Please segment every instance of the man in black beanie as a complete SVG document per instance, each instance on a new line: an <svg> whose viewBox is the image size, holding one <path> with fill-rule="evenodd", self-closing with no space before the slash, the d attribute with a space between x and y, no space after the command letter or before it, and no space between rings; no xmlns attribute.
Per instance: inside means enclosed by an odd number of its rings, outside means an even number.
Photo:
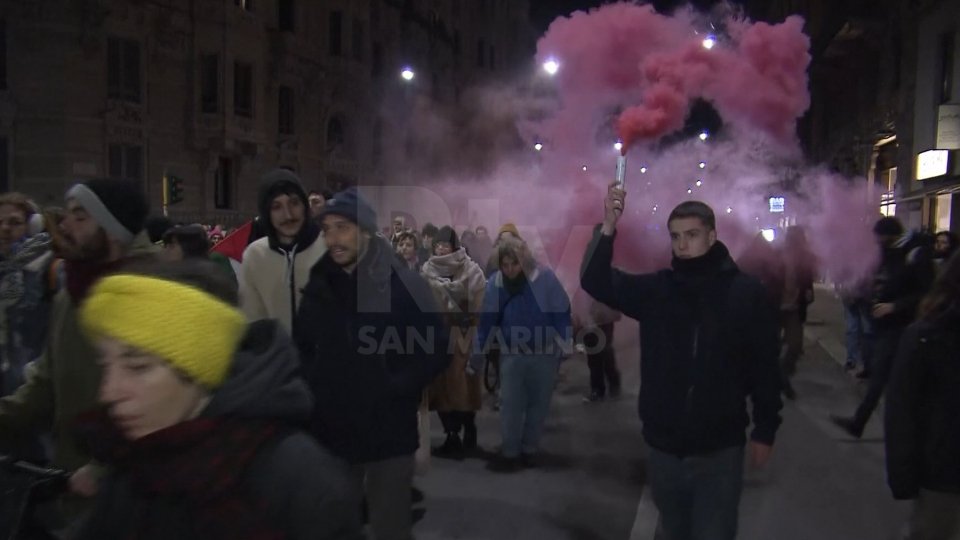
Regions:
<svg viewBox="0 0 960 540"><path fill-rule="evenodd" d="M66 194L66 216L61 225L63 240L61 254L65 260L66 287L55 297L51 311L50 330L43 354L29 373L26 381L13 395L0 399L0 447L39 432L51 432L54 443L52 465L71 471L80 470L70 482L75 494L90 496L96 488L89 468L82 468L91 458L77 443L71 433L76 415L97 407L97 396L101 375L94 347L78 329L77 309L94 283L136 258L151 257L156 250L143 229L149 206L140 187L132 182L112 179L95 179L74 185ZM64 507L68 516L79 509L75 503Z"/></svg>
<svg viewBox="0 0 960 540"><path fill-rule="evenodd" d="M294 325L294 337L301 354L302 368L316 399L311 429L321 443L352 465L358 487L365 491L373 537L379 540L410 540L412 526L410 500L414 468L414 453L418 447L417 409L425 386L448 365L448 336L427 284L417 273L399 264L388 241L377 233L377 214L353 187L332 197L318 217L327 245L327 252L312 269Z"/></svg>
<svg viewBox="0 0 960 540"><path fill-rule="evenodd" d="M880 263L873 280L872 314L875 340L869 366L864 367L868 371L869 383L867 392L852 418L832 415L830 420L853 437L860 438L886 387L903 330L914 320L921 300L932 285L936 272L931 253L917 234L906 233L900 221L894 217L885 217L878 220L874 227L874 234L881 252Z"/></svg>

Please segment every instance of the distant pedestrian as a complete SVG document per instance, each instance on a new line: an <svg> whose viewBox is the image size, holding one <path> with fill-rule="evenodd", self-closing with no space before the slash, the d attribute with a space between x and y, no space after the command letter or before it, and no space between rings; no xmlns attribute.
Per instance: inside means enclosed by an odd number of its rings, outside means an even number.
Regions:
<svg viewBox="0 0 960 540"><path fill-rule="evenodd" d="M499 242L495 255L500 269L488 280L477 336L478 349L471 360L471 371L481 373L486 351L495 342L500 348L501 403L500 410L502 445L500 453L490 466L493 471L512 472L523 466L536 466L539 460L540 442L548 414L560 363L572 345L572 324L569 298L555 274L549 269L538 264L525 243L515 238Z"/></svg>
<svg viewBox="0 0 960 540"><path fill-rule="evenodd" d="M938 268L952 256L960 245L960 241L955 233L948 231L941 231L936 234L935 238L933 259Z"/></svg>
<svg viewBox="0 0 960 540"><path fill-rule="evenodd" d="M617 364L616 355L613 344L614 336L614 325L623 317L619 312L600 302L592 300L586 314L586 320L582 327L583 340L590 376L590 393L583 398L585 403L596 403L604 401L607 397L615 399L619 397L621 392L621 376Z"/></svg>
<svg viewBox="0 0 960 540"><path fill-rule="evenodd" d="M794 399L796 395L790 379L795 373L797 363L802 353L803 341L803 328L806 318L807 308L814 298L813 284L814 280L814 257L809 247L804 230L798 226L787 228L781 252L783 263L783 295L779 303L781 327L785 349L781 357L782 386L784 395L789 399Z"/></svg>
<svg viewBox="0 0 960 540"><path fill-rule="evenodd" d="M421 261L419 257L419 252L417 248L417 236L412 232L405 232L398 237L397 245L395 247L399 261L409 269L419 273L422 266L425 261Z"/></svg>
<svg viewBox="0 0 960 540"><path fill-rule="evenodd" d="M960 421L960 335L957 331L960 326L960 256L954 255L944 265L931 291L920 304L918 321L905 329L890 378L885 409L885 437L888 481L895 499L914 499L913 515L910 519L907 540L960 540Z"/></svg>
<svg viewBox="0 0 960 540"><path fill-rule="evenodd" d="M881 254L881 262L873 281L872 312L875 338L871 361L869 386L866 394L852 417L831 415L831 421L855 438L860 438L887 385L890 372L903 330L914 321L920 301L929 290L934 278L935 270L931 255L915 234L906 233L901 223L894 217L884 217L876 222L874 231Z"/></svg>

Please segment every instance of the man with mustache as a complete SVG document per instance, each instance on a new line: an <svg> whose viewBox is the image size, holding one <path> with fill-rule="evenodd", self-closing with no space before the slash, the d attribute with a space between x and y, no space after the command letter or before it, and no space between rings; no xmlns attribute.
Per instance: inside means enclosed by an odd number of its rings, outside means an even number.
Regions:
<svg viewBox="0 0 960 540"><path fill-rule="evenodd" d="M277 319L285 330L289 333L311 268L327 250L318 225L308 216L309 201L298 176L288 169L275 169L262 177L259 195L260 222L265 226L266 236L250 244L245 251L239 274L240 305L249 320Z"/></svg>
<svg viewBox="0 0 960 540"><path fill-rule="evenodd" d="M52 465L73 472L88 463L90 456L75 440L72 430L76 415L96 407L101 374L92 345L79 329L77 311L94 283L104 276L114 272L133 259L151 256L155 249L143 229L149 206L141 189L132 182L109 179L94 179L73 186L66 194L66 216L61 224L62 238L58 252L65 260L65 287L52 301L49 330L42 355L27 371L25 382L11 395L0 399L0 453L5 447L39 432L50 432L54 438ZM85 468L83 473L75 474L70 486L81 495L92 495L97 486ZM76 507L67 507L67 513L72 514Z"/></svg>

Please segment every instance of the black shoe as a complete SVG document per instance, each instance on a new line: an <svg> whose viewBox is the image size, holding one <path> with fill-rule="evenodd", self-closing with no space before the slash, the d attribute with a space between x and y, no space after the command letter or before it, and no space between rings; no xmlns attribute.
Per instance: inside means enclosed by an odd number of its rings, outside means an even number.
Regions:
<svg viewBox="0 0 960 540"><path fill-rule="evenodd" d="M411 504L417 504L422 502L425 500L425 496L423 492L419 489L415 487L412 487L411 492Z"/></svg>
<svg viewBox="0 0 960 540"><path fill-rule="evenodd" d="M502 455L497 455L493 460L489 462L486 468L492 472L505 473L512 473L520 471L522 468L522 464L519 458L509 458Z"/></svg>
<svg viewBox="0 0 960 540"><path fill-rule="evenodd" d="M790 383L787 383L783 389L783 394L788 400L793 401L795 400L797 396L796 392Z"/></svg>
<svg viewBox="0 0 960 540"><path fill-rule="evenodd" d="M412 511L411 520L413 524L417 523L422 520L425 516L426 512L426 508L413 508Z"/></svg>
<svg viewBox="0 0 960 540"><path fill-rule="evenodd" d="M475 424L464 426L463 444L463 451L474 451L478 448L477 435L477 429Z"/></svg>
<svg viewBox="0 0 960 540"><path fill-rule="evenodd" d="M599 393L594 391L588 395L583 398L583 403L598 403L604 401L604 396Z"/></svg>
<svg viewBox="0 0 960 540"><path fill-rule="evenodd" d="M862 437L863 431L863 426L859 425L853 418L843 417L836 415L831 415L830 418L833 423L842 429L851 436L858 439Z"/></svg>
<svg viewBox="0 0 960 540"><path fill-rule="evenodd" d="M621 388L618 386L614 387L611 387L609 391L609 399L614 400L618 399L621 395Z"/></svg>
<svg viewBox="0 0 960 540"><path fill-rule="evenodd" d="M444 444L432 450L432 455L439 458L462 460L464 451L463 444L458 434L454 433L448 433Z"/></svg>
<svg viewBox="0 0 960 540"><path fill-rule="evenodd" d="M528 468L536 468L539 463L538 455L534 453L522 453L520 457L520 462L523 467Z"/></svg>

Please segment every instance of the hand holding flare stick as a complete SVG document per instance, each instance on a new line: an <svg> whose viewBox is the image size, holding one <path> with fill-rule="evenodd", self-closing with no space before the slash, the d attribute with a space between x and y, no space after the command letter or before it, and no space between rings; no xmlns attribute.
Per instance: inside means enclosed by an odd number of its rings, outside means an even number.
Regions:
<svg viewBox="0 0 960 540"><path fill-rule="evenodd" d="M604 206L605 210L604 220L601 229L602 234L607 235L612 235L616 227L616 225L624 210L624 201L626 194L624 189L625 183L626 158L623 152L618 156L616 174L615 180L609 186Z"/></svg>

